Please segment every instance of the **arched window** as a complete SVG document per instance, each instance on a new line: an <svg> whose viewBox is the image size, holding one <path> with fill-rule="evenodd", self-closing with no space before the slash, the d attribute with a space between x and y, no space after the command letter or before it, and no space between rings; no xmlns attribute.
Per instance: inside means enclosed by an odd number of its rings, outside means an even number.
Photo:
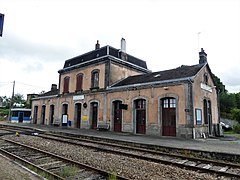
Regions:
<svg viewBox="0 0 240 180"><path fill-rule="evenodd" d="M63 93L69 93L69 83L70 77L66 76L64 79Z"/></svg>
<svg viewBox="0 0 240 180"><path fill-rule="evenodd" d="M76 93L78 91L82 91L83 78L83 74L78 74L76 77Z"/></svg>
<svg viewBox="0 0 240 180"><path fill-rule="evenodd" d="M91 88L99 88L99 70L94 70L92 71L91 80Z"/></svg>

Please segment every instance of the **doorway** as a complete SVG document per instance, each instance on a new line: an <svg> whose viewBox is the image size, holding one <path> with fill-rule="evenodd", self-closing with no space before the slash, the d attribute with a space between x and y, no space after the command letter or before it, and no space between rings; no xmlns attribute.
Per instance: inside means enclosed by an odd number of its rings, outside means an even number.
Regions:
<svg viewBox="0 0 240 180"><path fill-rule="evenodd" d="M134 101L135 107L135 111L136 117L135 115L136 120L135 118L136 126L136 133L143 134L147 133L146 132L146 100L144 99L138 99Z"/></svg>
<svg viewBox="0 0 240 180"><path fill-rule="evenodd" d="M113 113L114 127L114 131L117 132L121 132L122 130L122 109L120 109L120 105L122 104L122 101L117 100L113 102Z"/></svg>
<svg viewBox="0 0 240 180"><path fill-rule="evenodd" d="M92 102L91 105L91 113L92 127L90 128L94 129L97 129L97 125L98 115L98 103L96 102Z"/></svg>
<svg viewBox="0 0 240 180"><path fill-rule="evenodd" d="M50 125L53 125L54 121L54 105L50 105Z"/></svg>
<svg viewBox="0 0 240 180"><path fill-rule="evenodd" d="M75 114L76 124L76 128L81 128L81 103L76 103L75 106Z"/></svg>
<svg viewBox="0 0 240 180"><path fill-rule="evenodd" d="M176 99L174 98L165 98L163 99L162 100L162 135L165 136L176 136Z"/></svg>

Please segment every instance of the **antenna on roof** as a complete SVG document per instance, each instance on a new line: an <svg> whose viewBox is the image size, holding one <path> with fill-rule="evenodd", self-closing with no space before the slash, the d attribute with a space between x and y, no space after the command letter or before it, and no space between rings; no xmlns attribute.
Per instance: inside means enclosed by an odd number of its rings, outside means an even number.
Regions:
<svg viewBox="0 0 240 180"><path fill-rule="evenodd" d="M197 51L198 53L200 49L199 48L200 40L200 36L201 32L198 32L197 34L198 40L198 44L197 49L198 47Z"/></svg>

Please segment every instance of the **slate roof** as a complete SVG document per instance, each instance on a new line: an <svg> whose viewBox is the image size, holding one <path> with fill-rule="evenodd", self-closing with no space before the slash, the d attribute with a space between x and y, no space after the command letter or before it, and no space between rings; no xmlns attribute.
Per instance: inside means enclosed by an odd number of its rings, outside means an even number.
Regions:
<svg viewBox="0 0 240 180"><path fill-rule="evenodd" d="M173 69L161 71L139 75L127 77L127 78L121 81L113 86L111 87L116 87L130 85L145 83L155 82L173 80L179 80L181 79L195 76L199 71L205 64L196 64L198 65L187 66L183 66Z"/></svg>
<svg viewBox="0 0 240 180"><path fill-rule="evenodd" d="M93 59L102 57L108 55L114 56L114 57L122 59L121 58L121 51L110 46L104 46L104 47L94 50L76 57L70 59L65 61L65 63L63 68L66 68L71 67L78 64L82 63L87 62ZM147 69L147 66L146 61L144 61L126 53L127 57L127 62L129 62L136 65L141 67Z"/></svg>
<svg viewBox="0 0 240 180"><path fill-rule="evenodd" d="M55 90L52 90L42 94L39 94L38 97L45 97L58 95L58 89L53 89Z"/></svg>

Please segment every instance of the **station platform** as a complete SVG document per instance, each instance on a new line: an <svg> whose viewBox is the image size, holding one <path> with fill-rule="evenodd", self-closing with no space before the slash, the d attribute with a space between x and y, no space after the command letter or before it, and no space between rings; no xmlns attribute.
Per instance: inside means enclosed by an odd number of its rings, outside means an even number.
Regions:
<svg viewBox="0 0 240 180"><path fill-rule="evenodd" d="M222 137L217 137L202 139L183 139L174 137L170 137L154 136L138 134L124 133L120 133L108 131L101 131L89 129L65 128L53 126L42 125L34 124L12 123L5 121L1 121L0 124L7 125L25 127L38 130L50 132L60 132L77 135L81 135L90 136L109 139L113 140L117 140L135 143L150 145L170 147L177 148L181 148L193 150L199 150L211 152L227 153L240 155L240 138L232 135L225 135Z"/></svg>

